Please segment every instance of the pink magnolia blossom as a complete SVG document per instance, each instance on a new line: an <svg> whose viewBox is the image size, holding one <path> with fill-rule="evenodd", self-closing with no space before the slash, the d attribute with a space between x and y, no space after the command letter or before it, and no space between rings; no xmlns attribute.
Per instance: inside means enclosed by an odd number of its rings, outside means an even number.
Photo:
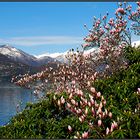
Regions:
<svg viewBox="0 0 140 140"><path fill-rule="evenodd" d="M73 131L72 130L72 128L69 124L68 127L69 132Z"/></svg>
<svg viewBox="0 0 140 140"><path fill-rule="evenodd" d="M67 102L67 107L70 108L72 106L68 103Z"/></svg>
<svg viewBox="0 0 140 140"><path fill-rule="evenodd" d="M82 135L82 138L86 138L85 139L89 137L89 136L88 132L84 132Z"/></svg>
<svg viewBox="0 0 140 140"><path fill-rule="evenodd" d="M111 119L112 117L112 113L110 111L109 114L108 114Z"/></svg>
<svg viewBox="0 0 140 140"><path fill-rule="evenodd" d="M98 98L102 95L101 94L100 92L97 92L97 96Z"/></svg>
<svg viewBox="0 0 140 140"><path fill-rule="evenodd" d="M110 134L109 133L109 128L107 126L106 131L106 135Z"/></svg>
<svg viewBox="0 0 140 140"><path fill-rule="evenodd" d="M137 2L137 5L140 6L140 2Z"/></svg>
<svg viewBox="0 0 140 140"><path fill-rule="evenodd" d="M96 93L96 91L94 87L91 87L90 89L92 93Z"/></svg>
<svg viewBox="0 0 140 140"><path fill-rule="evenodd" d="M123 8L118 8L116 11L117 15L118 13L123 14L125 13L125 12Z"/></svg>
<svg viewBox="0 0 140 140"><path fill-rule="evenodd" d="M100 120L98 120L98 126L100 127L102 123L102 121Z"/></svg>

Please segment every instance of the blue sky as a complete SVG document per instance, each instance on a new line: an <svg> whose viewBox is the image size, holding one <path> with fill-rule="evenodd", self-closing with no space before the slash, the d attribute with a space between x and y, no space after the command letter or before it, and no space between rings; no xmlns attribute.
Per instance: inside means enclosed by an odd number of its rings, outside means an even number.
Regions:
<svg viewBox="0 0 140 140"><path fill-rule="evenodd" d="M38 55L45 53L49 53L64 52L72 48L77 49L75 48L80 47L83 42L83 38L88 34L88 31L84 28L84 24L87 24L88 27L91 28L94 15L99 18L100 14L103 15L108 11L110 13L110 17L114 16L114 12L117 6L117 2L0 2L0 44L9 44L14 46L26 52L31 54ZM139 39L133 36L133 41L138 40ZM133 3L129 3L133 5L131 6L136 5Z"/></svg>

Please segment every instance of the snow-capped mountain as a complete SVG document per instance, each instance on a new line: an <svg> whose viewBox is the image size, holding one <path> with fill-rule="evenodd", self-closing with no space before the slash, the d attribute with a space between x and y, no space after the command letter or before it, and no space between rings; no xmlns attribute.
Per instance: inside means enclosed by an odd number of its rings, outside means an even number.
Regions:
<svg viewBox="0 0 140 140"><path fill-rule="evenodd" d="M21 62L28 65L34 66L38 64L37 59L33 56L26 53L21 50L15 48L9 45L1 45L0 48L0 54L2 54L6 56L12 60L13 60L17 62Z"/></svg>
<svg viewBox="0 0 140 140"><path fill-rule="evenodd" d="M15 48L9 45L1 45L0 48L0 54L7 56L8 58L16 62L20 62L30 66L40 66L48 63L51 62L55 61L54 59L48 56L46 56L43 58L37 58L34 56L26 53L21 50Z"/></svg>
<svg viewBox="0 0 140 140"><path fill-rule="evenodd" d="M42 59L42 60L48 57L50 57L54 59L55 61L64 62L66 61L66 57L64 56L68 53L66 52L62 53L55 53L49 54L51 53L47 53L40 55L34 57L37 57L38 59Z"/></svg>
<svg viewBox="0 0 140 140"><path fill-rule="evenodd" d="M42 60L46 58L44 57L50 57L58 61L63 63L67 63L68 59L67 61L66 56L68 52L67 50L66 52L62 53L53 53L51 54L47 53L40 55L34 57L37 57L38 59L42 59ZM89 50L85 50L84 53L84 54L88 54L99 49L95 48L93 48Z"/></svg>

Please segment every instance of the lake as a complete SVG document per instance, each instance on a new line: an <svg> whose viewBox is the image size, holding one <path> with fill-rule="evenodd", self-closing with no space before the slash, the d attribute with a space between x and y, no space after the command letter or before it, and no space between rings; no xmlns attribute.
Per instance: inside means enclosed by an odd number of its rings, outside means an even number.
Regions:
<svg viewBox="0 0 140 140"><path fill-rule="evenodd" d="M34 102L38 99L36 99L31 91L32 90L22 88L14 85L15 84L4 82L5 83L0 82L0 126L3 125L7 124L12 116L16 115L17 111L20 111L24 109L26 105L27 102ZM19 106L19 107L16 106L20 105Z"/></svg>

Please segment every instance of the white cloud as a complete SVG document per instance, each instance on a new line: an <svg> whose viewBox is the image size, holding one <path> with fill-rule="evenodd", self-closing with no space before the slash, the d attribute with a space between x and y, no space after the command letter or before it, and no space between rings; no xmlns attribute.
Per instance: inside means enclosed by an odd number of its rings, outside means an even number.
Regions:
<svg viewBox="0 0 140 140"><path fill-rule="evenodd" d="M140 40L138 41L136 41L132 42L132 46L138 47L140 44Z"/></svg>
<svg viewBox="0 0 140 140"><path fill-rule="evenodd" d="M0 44L9 44L13 45L28 46L32 46L47 45L65 45L78 44L82 44L83 42L83 41L82 37L70 36L37 36L33 37L15 37L3 39L1 37L0 42Z"/></svg>

